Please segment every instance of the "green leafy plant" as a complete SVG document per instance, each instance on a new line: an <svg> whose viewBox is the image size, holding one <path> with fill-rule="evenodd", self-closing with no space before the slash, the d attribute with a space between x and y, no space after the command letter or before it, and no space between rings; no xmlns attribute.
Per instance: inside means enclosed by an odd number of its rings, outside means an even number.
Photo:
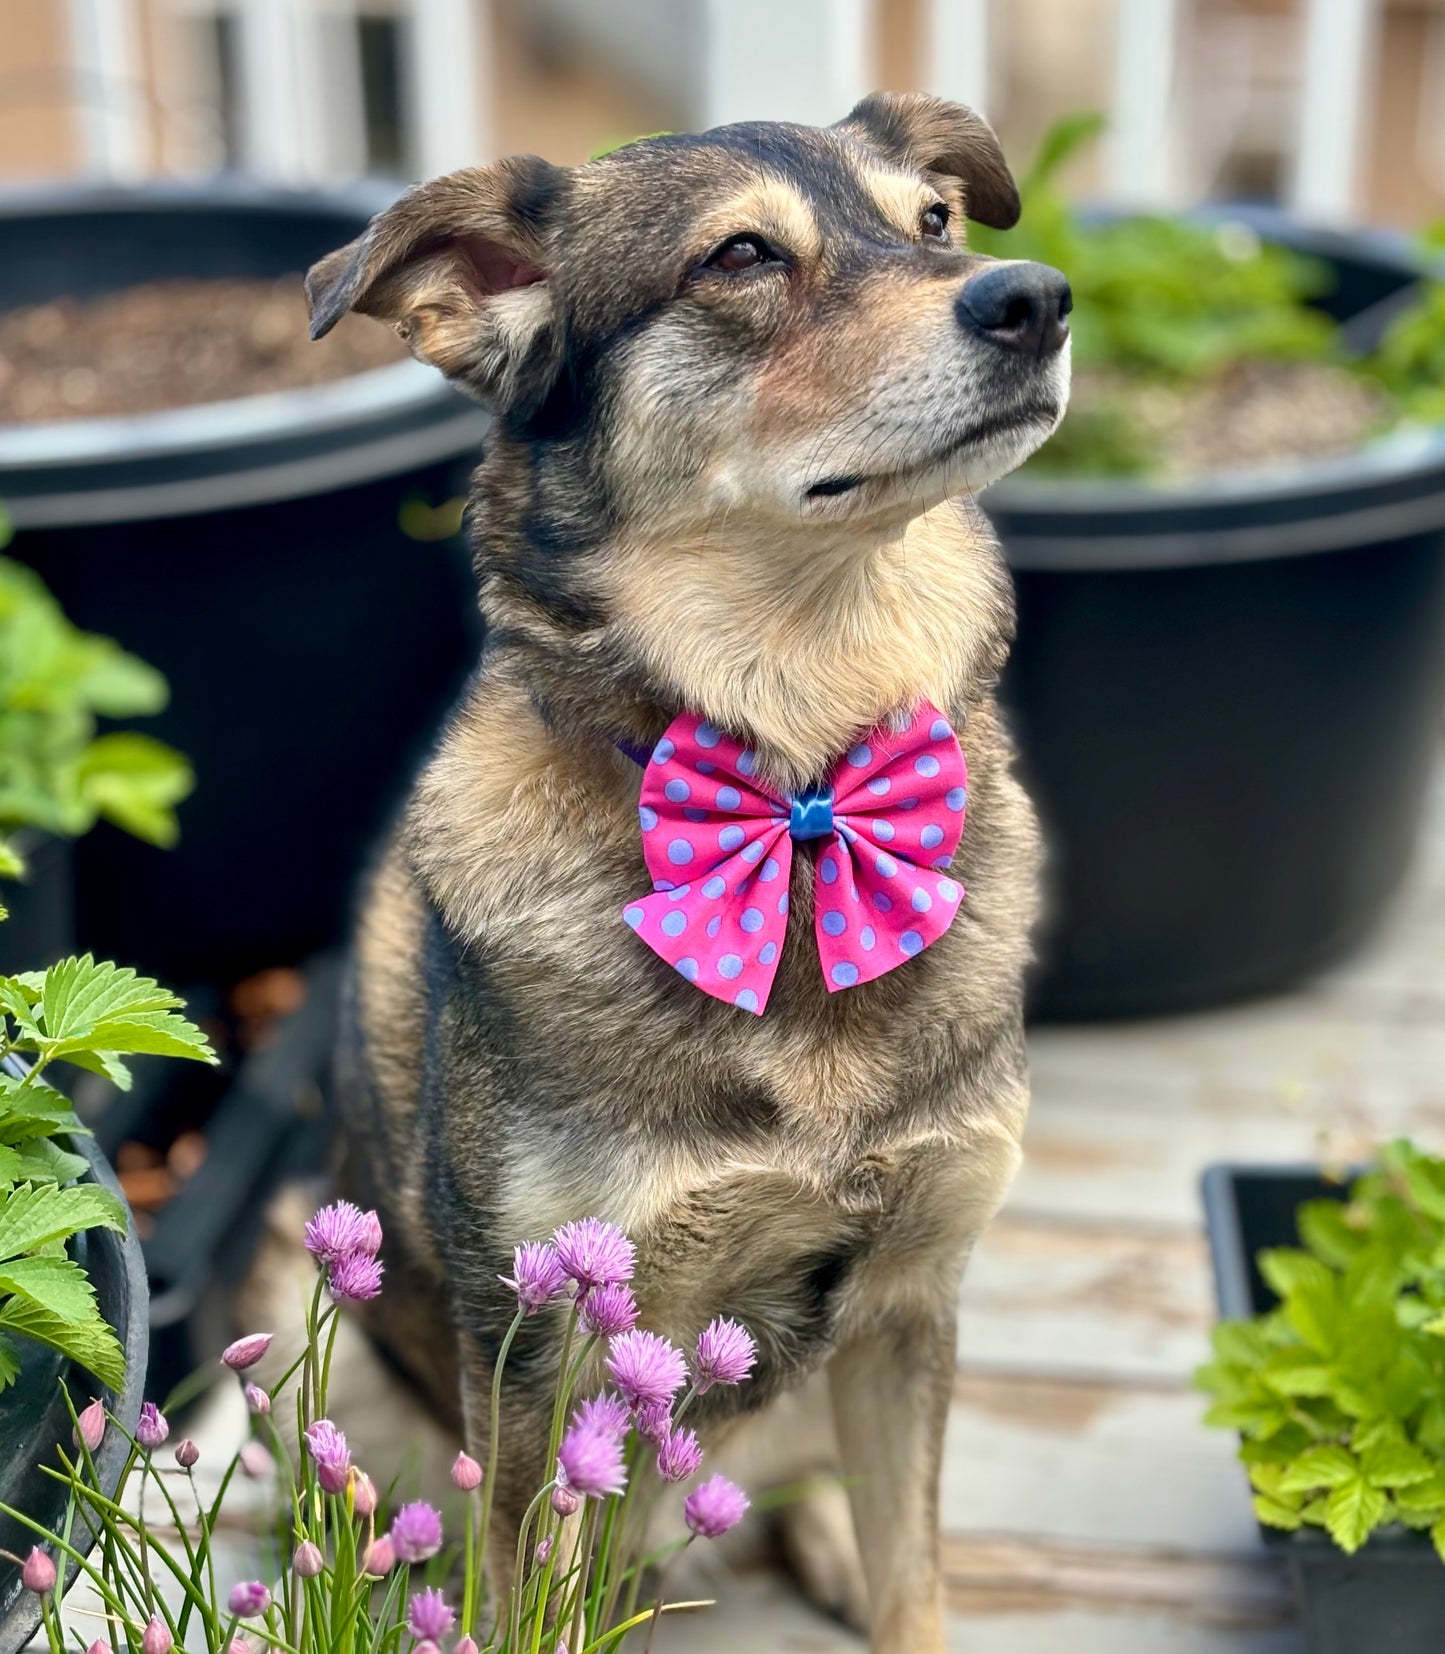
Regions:
<svg viewBox="0 0 1445 1654"><path fill-rule="evenodd" d="M187 760L161 741L129 730L97 734L97 717L120 718L156 713L167 703L167 683L157 671L109 639L74 628L37 575L14 561L0 557L0 844L17 828L30 827L61 836L80 836L102 818L148 842L167 847L178 837L175 806L191 792L194 778ZM0 854L0 874L14 875L20 865L12 845ZM0 513L0 547L8 542L8 529Z"/></svg>
<svg viewBox="0 0 1445 1654"><path fill-rule="evenodd" d="M0 978L0 1138L0 1392L13 1383L21 1370L15 1339L31 1339L61 1352L116 1389L124 1382L124 1356L116 1336L100 1314L91 1285L79 1263L65 1253L67 1244L84 1231L99 1227L125 1232L125 1206L104 1188L74 1180L85 1173L87 1161L62 1146L65 1138L85 1132L66 1097L43 1079L47 1068L57 1059L106 1076L124 1089L132 1083L126 1057L152 1054L215 1062L215 1057L202 1031L177 1013L183 1003L152 980L88 955L61 961L43 972Z"/></svg>
<svg viewBox="0 0 1445 1654"><path fill-rule="evenodd" d="M1067 117L1046 134L1037 155L1019 181L1023 210L1018 227L1005 232L970 226L969 247L1002 258L1037 260L1066 272L1076 299L1071 322L1075 371L1110 370L1120 378L1118 394L1092 406L1077 405L1030 467L1049 471L1123 473L1147 471L1157 463L1157 444L1133 388L1153 383L1176 384L1206 380L1240 363L1264 358L1330 361L1338 356L1336 324L1308 302L1329 287L1330 273L1323 263L1266 243L1240 222L1212 225L1147 214L1094 222L1078 213L1059 189L1058 172L1104 127L1101 115Z"/></svg>
<svg viewBox="0 0 1445 1654"><path fill-rule="evenodd" d="M1377 1530L1394 1525L1427 1531L1445 1559L1445 1162L1401 1141L1381 1150L1377 1166L1354 1182L1346 1200L1309 1201L1296 1214L1302 1247L1267 1250L1258 1257L1262 1274L1280 1300L1278 1309L1249 1321L1225 1321L1214 1330L1214 1360L1195 1375L1198 1385L1214 1398L1206 1422L1240 1432L1258 1519L1279 1529L1323 1528L1345 1552L1353 1553Z"/></svg>
<svg viewBox="0 0 1445 1654"><path fill-rule="evenodd" d="M1412 301L1391 322L1374 351L1361 366L1396 398L1405 417L1427 423L1445 423L1445 277L1437 275L1422 282ZM1421 253L1438 271L1445 251L1445 219L1430 227L1420 239Z"/></svg>

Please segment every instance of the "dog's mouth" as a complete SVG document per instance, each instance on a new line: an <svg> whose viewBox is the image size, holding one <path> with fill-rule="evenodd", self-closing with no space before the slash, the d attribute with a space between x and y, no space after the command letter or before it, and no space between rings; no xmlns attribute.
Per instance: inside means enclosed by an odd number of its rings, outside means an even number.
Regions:
<svg viewBox="0 0 1445 1654"><path fill-rule="evenodd" d="M1057 404L1038 402L1029 404L1006 415L973 425L965 432L952 438L919 460L906 466L876 473L849 473L822 479L806 489L806 499L823 499L844 495L870 483L898 483L923 474L946 462L964 449L1017 430L1022 426L1041 425L1052 428L1059 415Z"/></svg>

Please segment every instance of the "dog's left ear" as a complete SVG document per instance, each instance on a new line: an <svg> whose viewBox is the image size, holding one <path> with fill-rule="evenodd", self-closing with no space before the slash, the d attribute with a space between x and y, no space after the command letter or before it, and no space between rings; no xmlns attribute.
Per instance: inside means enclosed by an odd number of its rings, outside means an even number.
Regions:
<svg viewBox="0 0 1445 1654"><path fill-rule="evenodd" d="M415 356L433 365L484 402L501 409L541 399L560 362L562 330L548 279L548 215L565 189L567 173L535 157L523 156L449 174L411 188L393 205L376 216L360 238L315 263L305 276L313 339L320 339L350 310L392 322Z"/></svg>
<svg viewBox="0 0 1445 1654"><path fill-rule="evenodd" d="M1020 197L994 131L982 117L965 106L921 93L875 93L863 99L838 126L865 140L898 163L957 178L963 186L966 217L996 229L1012 229L1020 215Z"/></svg>

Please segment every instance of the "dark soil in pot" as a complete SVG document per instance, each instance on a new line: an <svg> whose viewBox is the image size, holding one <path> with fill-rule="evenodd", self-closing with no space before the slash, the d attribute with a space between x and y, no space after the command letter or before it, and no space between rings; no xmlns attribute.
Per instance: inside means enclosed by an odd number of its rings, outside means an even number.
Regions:
<svg viewBox="0 0 1445 1654"><path fill-rule="evenodd" d="M65 1495L38 1467L54 1463L57 1446L70 1451L72 1426L59 1387L64 1377L78 1410L97 1391L96 1380L37 1344L24 1344L22 1378L0 1398L0 1500L59 1532L65 1517ZM120 1396L103 1391L108 1409L132 1431L138 1418L146 1378L148 1339L148 1293L138 1240L132 1226L124 1237L101 1229L78 1238L76 1254L90 1274L102 1313L119 1334L127 1358L126 1385ZM39 1627L38 1599L22 1590L18 1568L0 1558L0 1654L17 1654ZM100 1483L108 1493L116 1487L129 1447L119 1430L110 1429L95 1457ZM119 1194L120 1190L109 1167L90 1139L79 1138L71 1146L91 1162L90 1177ZM0 1516L0 1548L24 1556L35 1539L17 1522ZM78 1549L88 1550L93 1537L79 1518L71 1534Z"/></svg>
<svg viewBox="0 0 1445 1654"><path fill-rule="evenodd" d="M1292 1533L1261 1527L1264 1544L1286 1561L1301 1609L1308 1654L1436 1654L1445 1635L1445 1568L1426 1535L1401 1529L1378 1532L1351 1558L1316 1529ZM1221 1316L1246 1319L1275 1307L1277 1301L1257 1269L1255 1260L1262 1249L1300 1244L1294 1213L1308 1200L1345 1197L1346 1185L1327 1181L1312 1167L1240 1167L1220 1165L1207 1169L1201 1185Z"/></svg>
<svg viewBox="0 0 1445 1654"><path fill-rule="evenodd" d="M1445 692L1445 433L1399 432L1340 457L1160 484L1013 480L983 496L1016 577L1020 630L1003 689L1018 731L1023 771L1044 818L1050 850L1048 910L1031 1004L1038 1017L1093 1018L1176 1012L1282 987L1352 947L1374 925L1408 864L1438 743ZM1413 281L1415 266L1356 237L1303 233L1280 219L1260 219L1261 229L1331 261L1339 279L1332 307L1345 317Z"/></svg>

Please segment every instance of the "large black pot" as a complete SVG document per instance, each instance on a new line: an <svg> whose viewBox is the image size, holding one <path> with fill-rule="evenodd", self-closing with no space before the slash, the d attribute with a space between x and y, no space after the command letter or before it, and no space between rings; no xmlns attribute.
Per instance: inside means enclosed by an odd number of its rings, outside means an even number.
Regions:
<svg viewBox="0 0 1445 1654"><path fill-rule="evenodd" d="M155 414L0 429L0 496L17 531L10 553L38 569L76 624L112 635L167 673L173 691L170 709L144 726L191 756L198 790L183 806L181 847L161 853L102 826L76 847L77 938L103 955L122 955L169 981L227 980L255 966L296 960L340 934L357 867L476 653L475 593L465 553L457 541L424 543L402 534L398 513L409 499L436 505L463 492L486 418L423 365L408 361L325 386ZM66 292L84 297L157 278L287 274L353 237L391 191L291 194L234 180L130 191L68 187L0 197L0 310Z"/></svg>
<svg viewBox="0 0 1445 1654"><path fill-rule="evenodd" d="M1085 1018L1173 1012L1279 987L1341 954L1369 929L1402 876L1414 843L1445 706L1445 432L1393 434L1348 457L1168 486L1112 481L1050 483L1020 478L988 491L983 502L1003 541L1019 594L1019 635L1003 689L1016 721L1025 776L1044 817L1050 850L1049 912L1032 1002L1036 1015ZM1328 260L1339 281L1327 304L1342 318L1358 316L1418 278L1407 253L1362 237L1304 231L1275 216L1253 213L1261 232Z"/></svg>
<svg viewBox="0 0 1445 1654"><path fill-rule="evenodd" d="M101 1389L91 1376L42 1345L22 1344L22 1372L17 1382L0 1396L0 1502L25 1513L51 1531L62 1531L66 1510L65 1492L39 1468L56 1464L57 1447L72 1452L72 1424L59 1388L63 1377L78 1411L95 1394L101 1394L109 1411L132 1433L139 1415L146 1378L148 1341L148 1293L145 1269L133 1224L123 1236L98 1229L77 1237L73 1251L95 1287L100 1311L118 1334L126 1357L126 1381L120 1395ZM40 1625L38 1598L22 1590L18 1567L0 1558L0 1654L18 1654ZM94 1457L97 1476L107 1494L115 1490L129 1447L121 1431L111 1428ZM90 1178L120 1196L120 1190L106 1161L88 1138L77 1138L70 1146L90 1162ZM32 1533L15 1520L0 1515L0 1549L23 1557L36 1541ZM78 1550L88 1551L94 1538L87 1523L78 1516L70 1537Z"/></svg>
<svg viewBox="0 0 1445 1654"><path fill-rule="evenodd" d="M1445 1633L1445 1568L1426 1535L1399 1527L1378 1532L1352 1557L1343 1552L1320 1530L1306 1527L1292 1533L1261 1526L1264 1545L1286 1562L1301 1610L1308 1654L1436 1654ZM1229 1319L1248 1319L1277 1307L1278 1301L1259 1272L1256 1260L1261 1249L1299 1245L1296 1213L1303 1203L1325 1197L1343 1199L1347 1190L1312 1167L1216 1165L1204 1172L1202 1190L1220 1314Z"/></svg>

